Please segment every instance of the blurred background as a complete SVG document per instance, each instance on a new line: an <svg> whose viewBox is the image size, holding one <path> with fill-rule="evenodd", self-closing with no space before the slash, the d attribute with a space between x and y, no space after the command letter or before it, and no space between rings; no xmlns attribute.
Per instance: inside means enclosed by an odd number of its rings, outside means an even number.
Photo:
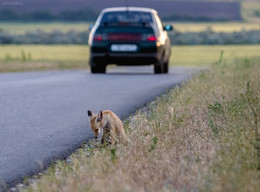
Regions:
<svg viewBox="0 0 260 192"><path fill-rule="evenodd" d="M186 0L182 1L174 0L77 0L58 0L54 1L50 0L41 1L27 0L6 0L0 2L0 72L51 69L56 69L87 68L89 52L88 49L88 42L89 26L94 23L101 10L106 7L127 6L125 5L133 6L154 8L158 11L164 23L168 23L174 25L174 31L169 34L173 46L172 51L171 65L192 66L205 66L217 61L221 52L224 53L226 60L233 60L239 58L255 57L260 58L260 0Z"/></svg>

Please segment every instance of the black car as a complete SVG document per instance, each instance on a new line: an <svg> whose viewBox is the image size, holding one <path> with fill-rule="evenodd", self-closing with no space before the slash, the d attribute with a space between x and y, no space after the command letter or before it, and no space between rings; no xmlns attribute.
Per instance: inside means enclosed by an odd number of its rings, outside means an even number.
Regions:
<svg viewBox="0 0 260 192"><path fill-rule="evenodd" d="M167 32L173 29L171 25L163 25L160 18L155 10L148 8L126 7L117 7L115 8L108 8L103 10L99 16L89 35L90 55L89 65L90 64L92 73L105 73L107 64L126 65L154 65L154 73L158 74L163 73L168 73L168 65L171 52L171 44Z"/></svg>

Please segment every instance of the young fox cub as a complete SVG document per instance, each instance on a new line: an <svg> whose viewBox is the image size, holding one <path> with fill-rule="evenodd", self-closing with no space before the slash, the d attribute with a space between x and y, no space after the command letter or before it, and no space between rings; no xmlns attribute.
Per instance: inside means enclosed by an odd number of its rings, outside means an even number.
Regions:
<svg viewBox="0 0 260 192"><path fill-rule="evenodd" d="M90 111L88 111L88 115L92 131L93 131L96 139L101 138L101 144L106 143L113 144L118 143L121 138L123 141L127 141L127 140L122 123L118 116L111 111L107 110L103 111L101 111L97 114L94 114Z"/></svg>

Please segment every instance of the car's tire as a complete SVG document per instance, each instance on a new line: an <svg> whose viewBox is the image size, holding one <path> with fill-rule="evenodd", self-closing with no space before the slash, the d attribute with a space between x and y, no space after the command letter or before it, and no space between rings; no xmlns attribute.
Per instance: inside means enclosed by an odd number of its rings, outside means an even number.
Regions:
<svg viewBox="0 0 260 192"><path fill-rule="evenodd" d="M159 62L155 64L154 67L154 74L160 74L164 72L164 65L160 62Z"/></svg>
<svg viewBox="0 0 260 192"><path fill-rule="evenodd" d="M163 72L167 74L168 73L169 63L168 61L163 64L163 69L164 71Z"/></svg>
<svg viewBox="0 0 260 192"><path fill-rule="evenodd" d="M94 65L96 66L91 66L91 73L95 74L100 73L106 73L106 65Z"/></svg>

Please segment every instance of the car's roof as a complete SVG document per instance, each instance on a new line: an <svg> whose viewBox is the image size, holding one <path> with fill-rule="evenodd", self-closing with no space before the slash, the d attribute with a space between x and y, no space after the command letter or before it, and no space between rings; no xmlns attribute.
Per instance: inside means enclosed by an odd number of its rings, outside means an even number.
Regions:
<svg viewBox="0 0 260 192"><path fill-rule="evenodd" d="M106 8L102 10L103 13L107 12L122 11L127 11L127 10L131 11L135 11L148 12L152 12L156 13L157 11L153 9L149 8L139 7L112 7L110 8Z"/></svg>

